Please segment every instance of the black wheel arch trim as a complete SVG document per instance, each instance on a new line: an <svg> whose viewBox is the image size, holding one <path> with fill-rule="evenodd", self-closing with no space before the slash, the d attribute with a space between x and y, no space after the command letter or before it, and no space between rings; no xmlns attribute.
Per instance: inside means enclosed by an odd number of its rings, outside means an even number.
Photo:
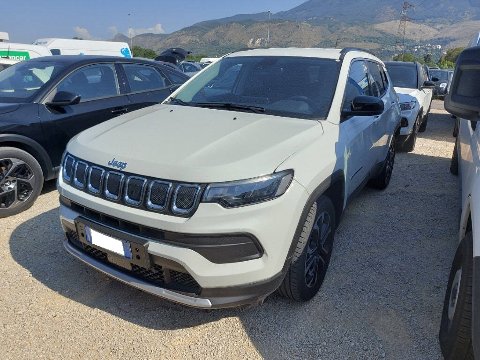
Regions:
<svg viewBox="0 0 480 360"><path fill-rule="evenodd" d="M22 135L14 134L0 134L0 146L6 143L8 144L7 146L15 147L15 144L20 144L25 147L19 147L19 149L26 151L36 159L39 163L44 173L45 180L50 180L56 177L56 172L52 164L50 157L45 149L39 143L32 139Z"/></svg>
<svg viewBox="0 0 480 360"><path fill-rule="evenodd" d="M319 197L325 194L330 198L334 205L336 211L335 218L335 229L338 225L344 208L345 198L345 179L343 170L339 169L321 183L310 195L304 207L291 244L282 272L284 275L287 271L294 253L297 246L298 240L303 229L303 226L309 213L310 209L314 202L316 202ZM332 195L328 194L329 189L334 189L336 185L341 187L341 193L337 199L331 199ZM339 203L341 204L341 209L337 208Z"/></svg>
<svg viewBox="0 0 480 360"><path fill-rule="evenodd" d="M474 257L473 266L474 271L473 276L473 298L472 300L473 312L472 335L474 351L474 359L480 359L480 256Z"/></svg>

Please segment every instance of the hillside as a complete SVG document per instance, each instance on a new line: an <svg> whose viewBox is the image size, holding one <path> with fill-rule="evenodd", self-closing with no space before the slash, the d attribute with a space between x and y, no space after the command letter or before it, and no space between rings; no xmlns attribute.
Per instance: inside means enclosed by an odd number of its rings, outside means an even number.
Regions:
<svg viewBox="0 0 480 360"><path fill-rule="evenodd" d="M150 48L158 52L169 47L184 47L197 54L221 55L228 52L247 47L275 46L282 47L294 46L305 47L335 47L356 46L370 49L384 58L390 57L399 50L395 45L400 40L396 37L398 29L402 0L342 0L342 6L338 6L338 0L310 0L293 9L272 15L271 21L268 23L268 13L248 14L237 15L232 17L202 22L167 35L142 34L133 39L134 45ZM480 31L480 7L473 7L468 0L442 0L432 1L410 0L418 5L409 11L409 15L412 20L407 24L406 43L409 49L424 48L428 51L427 44L436 44L445 47L465 46L476 31ZM115 40L128 41L124 35L118 35ZM268 28L270 29L270 43L266 43Z"/></svg>

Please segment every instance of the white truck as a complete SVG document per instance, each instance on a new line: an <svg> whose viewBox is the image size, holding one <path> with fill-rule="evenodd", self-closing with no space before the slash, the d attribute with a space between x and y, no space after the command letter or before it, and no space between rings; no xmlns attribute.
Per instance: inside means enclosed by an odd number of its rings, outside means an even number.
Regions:
<svg viewBox="0 0 480 360"><path fill-rule="evenodd" d="M49 55L97 55L120 56L131 58L132 54L128 44L124 42L101 41L89 40L66 39L58 38L45 38L43 39L39 39L34 42L35 45L42 46L49 50Z"/></svg>
<svg viewBox="0 0 480 360"><path fill-rule="evenodd" d="M0 42L0 58L6 58L16 62L27 60L44 56L51 56L52 54L45 46L28 44L16 43L4 42Z"/></svg>
<svg viewBox="0 0 480 360"><path fill-rule="evenodd" d="M457 117L456 141L451 164L451 173L460 175L462 212L459 230L459 243L451 269L446 293L439 337L443 353L446 360L455 359L480 359L480 172L480 127L478 123L480 119L480 60L480 47L473 47L464 51L458 58L450 93L445 99L445 107L449 112Z"/></svg>

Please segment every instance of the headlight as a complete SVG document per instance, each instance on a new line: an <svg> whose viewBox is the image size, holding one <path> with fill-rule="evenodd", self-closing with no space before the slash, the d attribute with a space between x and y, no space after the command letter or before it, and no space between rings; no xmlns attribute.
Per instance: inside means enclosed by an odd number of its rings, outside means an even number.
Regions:
<svg viewBox="0 0 480 360"><path fill-rule="evenodd" d="M208 186L203 197L202 202L207 203L217 203L224 207L229 208L236 207L258 203L274 199L282 195L286 192L292 181L294 175L293 170L288 170L262 177L253 179L217 184L212 184Z"/></svg>
<svg viewBox="0 0 480 360"><path fill-rule="evenodd" d="M440 88L445 89L447 87L447 83L441 83L439 86Z"/></svg>
<svg viewBox="0 0 480 360"><path fill-rule="evenodd" d="M412 101L410 102L400 103L400 107L402 111L409 110L410 110L414 109L417 103L416 101Z"/></svg>

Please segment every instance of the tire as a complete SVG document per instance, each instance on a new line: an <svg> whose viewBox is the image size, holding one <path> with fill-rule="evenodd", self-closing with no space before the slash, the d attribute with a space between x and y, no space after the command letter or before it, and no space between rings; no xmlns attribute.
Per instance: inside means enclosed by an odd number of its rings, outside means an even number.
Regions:
<svg viewBox="0 0 480 360"><path fill-rule="evenodd" d="M473 242L472 233L468 232L457 249L450 273L443 309L439 338L441 347L445 360L473 360L472 325L472 288L473 266Z"/></svg>
<svg viewBox="0 0 480 360"><path fill-rule="evenodd" d="M386 158L383 163L381 172L374 178L369 181L369 186L381 190L383 190L387 188L390 182L393 171L395 160L395 154L396 156L395 148L395 137L393 137Z"/></svg>
<svg viewBox="0 0 480 360"><path fill-rule="evenodd" d="M303 302L310 300L317 294L324 280L330 260L333 248L335 225L335 212L333 204L329 198L325 196L321 196L311 207L303 226L292 260L285 277L278 291L281 295L294 301Z"/></svg>
<svg viewBox="0 0 480 360"><path fill-rule="evenodd" d="M410 152L414 151L416 144L417 139L419 130L420 123L420 119L421 121L420 114L416 119L415 123L412 130L412 133L408 138L402 145L399 149L403 152Z"/></svg>
<svg viewBox="0 0 480 360"><path fill-rule="evenodd" d="M458 176L459 172L458 155L457 141L455 141L452 157L450 165L450 170L451 174Z"/></svg>
<svg viewBox="0 0 480 360"><path fill-rule="evenodd" d="M418 132L422 133L426 131L429 115L429 112L428 112L423 119L423 120L418 130Z"/></svg>
<svg viewBox="0 0 480 360"><path fill-rule="evenodd" d="M11 147L0 147L0 218L4 218L10 216L20 213L31 207L42 190L44 179L41 167L36 159L28 153L22 150Z"/></svg>

